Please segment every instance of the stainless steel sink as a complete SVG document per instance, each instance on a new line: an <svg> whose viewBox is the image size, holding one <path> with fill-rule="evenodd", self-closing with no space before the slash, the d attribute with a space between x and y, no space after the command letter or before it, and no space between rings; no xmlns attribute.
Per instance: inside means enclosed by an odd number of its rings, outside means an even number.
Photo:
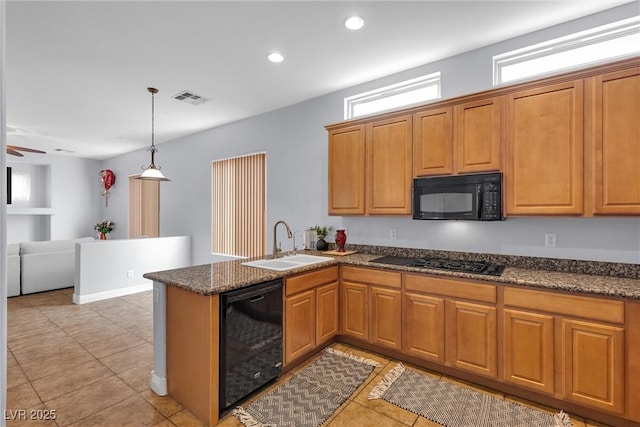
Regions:
<svg viewBox="0 0 640 427"><path fill-rule="evenodd" d="M322 256L299 254L287 256L274 259L265 259L245 262L241 265L277 271L285 271L310 265L324 262L332 260L334 258Z"/></svg>

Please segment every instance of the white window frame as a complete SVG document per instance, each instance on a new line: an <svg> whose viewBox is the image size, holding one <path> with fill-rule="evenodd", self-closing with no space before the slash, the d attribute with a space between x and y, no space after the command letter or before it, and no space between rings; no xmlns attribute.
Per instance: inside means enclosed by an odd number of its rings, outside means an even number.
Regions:
<svg viewBox="0 0 640 427"><path fill-rule="evenodd" d="M635 56L640 55L640 48L634 52L627 53L605 57L585 59L566 66L555 67L544 71L534 72L518 77L504 80L504 69L510 66L517 65L563 53L596 45L603 42L615 40L632 35L640 35L640 15L555 39L523 48L493 56L493 82L495 86L555 73L589 66Z"/></svg>
<svg viewBox="0 0 640 427"><path fill-rule="evenodd" d="M373 90L344 98L344 118L349 119L410 106L420 104L430 100L441 98L441 72L436 72ZM430 98L422 99L408 103L396 103L391 106L378 109L374 109L361 114L356 114L356 108L362 105L404 95L413 92L435 86L436 92L436 97Z"/></svg>

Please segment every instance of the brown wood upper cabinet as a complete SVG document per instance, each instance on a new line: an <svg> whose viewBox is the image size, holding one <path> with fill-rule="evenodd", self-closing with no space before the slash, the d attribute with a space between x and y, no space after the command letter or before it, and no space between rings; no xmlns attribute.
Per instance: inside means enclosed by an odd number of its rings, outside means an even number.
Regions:
<svg viewBox="0 0 640 427"><path fill-rule="evenodd" d="M414 155L413 159L414 169L414 176L440 175L453 173L453 111L451 107L435 108L420 112L414 115Z"/></svg>
<svg viewBox="0 0 640 427"><path fill-rule="evenodd" d="M454 106L454 143L455 173L466 173L492 171L498 171L501 167L501 120L502 114L500 96L461 104Z"/></svg>
<svg viewBox="0 0 640 427"><path fill-rule="evenodd" d="M586 116L586 138L588 145L587 157L590 161L588 164L587 187L592 190L587 194L593 198L588 208L592 214L640 214L640 68L636 67L632 69L599 75L586 80L585 104L588 112Z"/></svg>
<svg viewBox="0 0 640 427"><path fill-rule="evenodd" d="M433 108L414 114L414 176L440 175L492 171L501 170L501 97L490 98L457 104L452 107Z"/></svg>
<svg viewBox="0 0 640 427"><path fill-rule="evenodd" d="M355 214L365 215L365 209L365 125L358 125L344 128L329 130L328 161L328 171L329 181L328 185L329 201L329 214L344 215Z"/></svg>
<svg viewBox="0 0 640 427"><path fill-rule="evenodd" d="M499 171L504 173L504 211L507 216L527 215L546 216L640 215L640 59L634 58L561 75L492 90L351 122L327 126L329 133L329 213L336 215L409 215L411 211L411 177Z"/></svg>
<svg viewBox="0 0 640 427"><path fill-rule="evenodd" d="M412 176L411 172L412 158L412 116L402 116L395 118L379 121L367 124L366 129L367 153L367 213L388 215L393 214L411 214L411 188Z"/></svg>
<svg viewBox="0 0 640 427"><path fill-rule="evenodd" d="M412 149L412 115L398 117L376 121L361 125L329 129L329 214L340 215L409 215L411 211Z"/></svg>
<svg viewBox="0 0 640 427"><path fill-rule="evenodd" d="M517 92L506 95L506 168L505 172L506 200L506 215L581 215L583 211L583 80L576 80Z"/></svg>

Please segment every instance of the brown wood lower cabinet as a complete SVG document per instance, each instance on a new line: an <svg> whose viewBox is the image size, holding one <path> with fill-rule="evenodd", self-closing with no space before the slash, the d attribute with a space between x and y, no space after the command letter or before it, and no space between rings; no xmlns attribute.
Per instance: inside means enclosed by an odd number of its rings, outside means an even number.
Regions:
<svg viewBox="0 0 640 427"><path fill-rule="evenodd" d="M392 289L373 286L370 287L371 305L371 326L370 342L374 344L400 350L402 346L402 320L401 291L396 289Z"/></svg>
<svg viewBox="0 0 640 427"><path fill-rule="evenodd" d="M285 298L285 305L286 321L285 330L285 364L302 356L312 351L316 345L316 340L315 336L316 332L316 297L314 289Z"/></svg>
<svg viewBox="0 0 640 427"><path fill-rule="evenodd" d="M320 346L334 338L338 330L338 269L336 266L294 276L285 280L285 298L284 305L285 309L284 322L284 360L285 366L295 360L299 360Z"/></svg>
<svg viewBox="0 0 640 427"><path fill-rule="evenodd" d="M445 360L445 302L442 298L409 292L405 292L403 302L403 351L410 355L444 364Z"/></svg>
<svg viewBox="0 0 640 427"><path fill-rule="evenodd" d="M448 309L448 335L450 339L448 357L450 364L455 367L493 378L497 378L497 350L496 307L481 304L456 301L447 301Z"/></svg>
<svg viewBox="0 0 640 427"><path fill-rule="evenodd" d="M316 296L316 344L319 345L332 339L338 334L339 318L339 310L338 303L339 299L338 292L338 281L318 287L315 292Z"/></svg>
<svg viewBox="0 0 640 427"><path fill-rule="evenodd" d="M558 394L572 401L589 406L620 414L624 412L624 328L587 321L571 319L545 314L504 309L504 377L505 381L552 395L557 390ZM554 383L554 355L559 356L559 364L555 371L561 375L562 380L559 385ZM554 319L560 332L557 340L560 348L554 347Z"/></svg>
<svg viewBox="0 0 640 427"><path fill-rule="evenodd" d="M401 273L380 270L346 266L342 268L341 283L342 291L341 308L342 334L380 346L398 350L402 349L402 322Z"/></svg>
<svg viewBox="0 0 640 427"><path fill-rule="evenodd" d="M553 316L516 310L505 309L503 317L504 321L503 327L504 335L504 377L505 381L550 394L554 393L554 323Z"/></svg>
<svg viewBox="0 0 640 427"><path fill-rule="evenodd" d="M511 308L504 308L504 359L505 363L504 380L528 388L555 395L582 405L616 414L625 414L625 306L624 301L508 287L503 292L504 305Z"/></svg>
<svg viewBox="0 0 640 427"><path fill-rule="evenodd" d="M640 301L581 295L573 293L542 290L520 286L499 285L492 282L343 265L338 283L336 268L319 270L287 279L285 303L285 362L298 361L339 334L348 342L362 343L364 347L401 359L405 355L407 360L455 376L522 397L613 425L637 425L640 419Z"/></svg>
<svg viewBox="0 0 640 427"><path fill-rule="evenodd" d="M405 288L403 314L403 351L414 356L492 378L497 378L497 331L496 286L449 278L441 278L425 275L405 274L404 282ZM471 300L460 301L463 297Z"/></svg>
<svg viewBox="0 0 640 427"><path fill-rule="evenodd" d="M366 341L369 341L369 326L368 303L368 286L364 284L344 282L342 283L341 318L341 330L342 334Z"/></svg>
<svg viewBox="0 0 640 427"><path fill-rule="evenodd" d="M624 410L624 333L623 328L589 322L567 319L562 319L562 353L563 357L564 395L570 400L590 406L621 414Z"/></svg>

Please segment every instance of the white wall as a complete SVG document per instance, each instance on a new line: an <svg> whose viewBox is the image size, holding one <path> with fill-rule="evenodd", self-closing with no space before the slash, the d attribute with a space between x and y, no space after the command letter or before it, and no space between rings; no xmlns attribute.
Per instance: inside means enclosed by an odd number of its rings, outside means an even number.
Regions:
<svg viewBox="0 0 640 427"><path fill-rule="evenodd" d="M0 203L0 414L5 414L7 407L7 327L7 230L6 199L5 185L6 174L3 172L0 175ZM0 2L0 148L2 155L0 155L0 171L4 171L6 166L6 120L5 61L5 2ZM0 419L0 427L4 427L6 423L4 415Z"/></svg>
<svg viewBox="0 0 640 427"><path fill-rule="evenodd" d="M191 261L190 242L190 236L176 236L161 238L148 238L98 241L76 244L76 265L73 301L78 304L86 303L152 289L152 281L142 277L145 273L189 266Z"/></svg>
<svg viewBox="0 0 640 427"><path fill-rule="evenodd" d="M605 12L494 45L278 110L159 145L156 161L172 181L161 184L161 236L190 235L192 239L193 264L200 264L219 259L211 254L211 161L218 159L265 150L267 154L267 253L272 245L272 225L279 219L285 219L295 231L317 224L344 226L348 229L348 242L424 248L627 262L640 262L640 220L636 218L573 219L559 218L519 218L491 224L414 221L408 218L331 217L327 216L327 134L323 126L343 120L343 97L440 69L443 75L443 98L491 89L491 57L495 54L638 14L637 4L628 4ZM142 150L105 161L102 168L111 168L122 176L139 172L141 165L148 162L148 153ZM126 223L127 190L124 185L112 190L109 216L117 222ZM544 248L544 232L556 232L558 248ZM285 250L291 247L292 242L278 234ZM388 238L390 228L398 229L398 240ZM116 229L116 236L123 236L123 231Z"/></svg>

